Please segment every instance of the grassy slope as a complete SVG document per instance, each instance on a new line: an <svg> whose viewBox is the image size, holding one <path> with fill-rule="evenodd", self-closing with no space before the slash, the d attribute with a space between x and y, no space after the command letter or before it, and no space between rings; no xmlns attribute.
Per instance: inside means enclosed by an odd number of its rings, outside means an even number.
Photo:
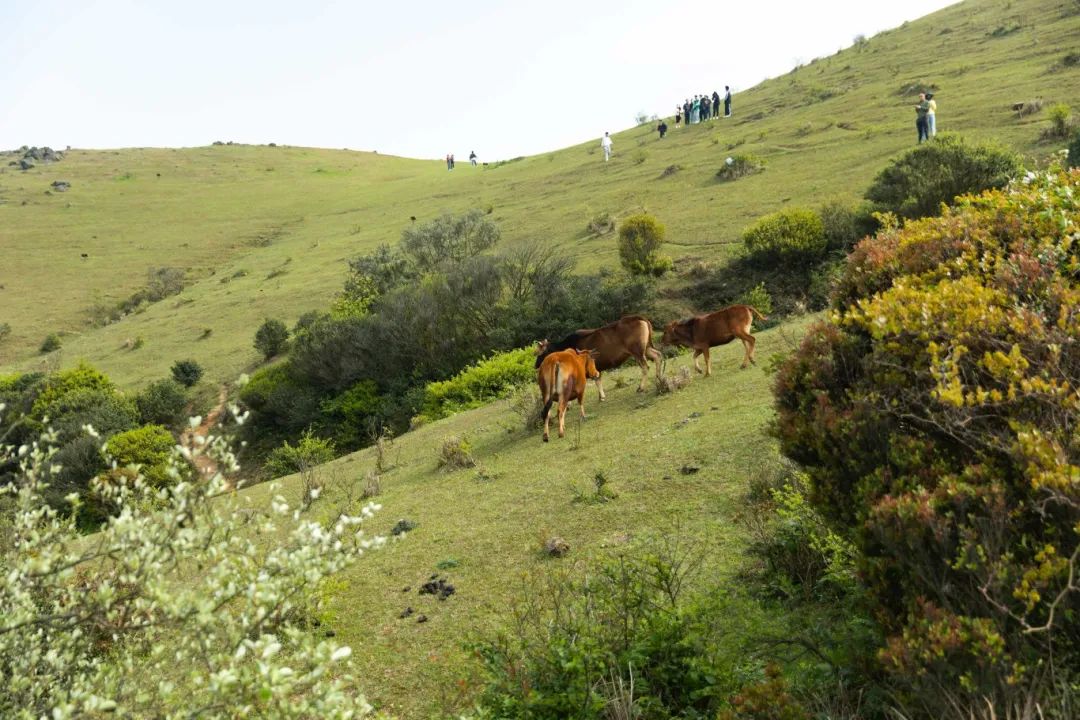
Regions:
<svg viewBox="0 0 1080 720"><path fill-rule="evenodd" d="M0 346L0 367L26 369L40 363L36 349L48 331L68 332L61 360L67 365L85 356L130 388L164 374L173 360L189 356L206 365L210 383L230 379L257 359L250 342L255 328L266 315L292 320L305 311L324 306L343 281L345 258L382 242L394 242L411 215L426 220L441 211L491 206L508 243L536 242L564 247L587 269L616 265L613 237L587 237L583 227L601 210L620 216L645 207L667 224L674 256L721 259L738 246L740 230L758 215L788 205L858 195L887 159L914 142L912 95L901 91L924 81L938 84L939 129L999 139L1039 159L1056 146L1037 143L1046 118L1016 118L1010 103L1036 97L1080 106L1080 68L1048 73L1080 33L1076 2L1061 0L969 0L736 95L735 118L674 131L661 143L647 126L616 134L614 161L602 164L596 141L482 170L463 163L451 174L440 161L419 161L355 152L278 147L222 146L177 150L72 151L62 163L23 172L0 168L0 320L12 324L12 336ZM94 302L122 300L143 284L149 267L183 266L197 282L179 295L109 327L94 330L85 321ZM769 160L767 173L729 184L717 184L712 176L734 144ZM73 182L67 194L44 194L54 178ZM146 345L135 351L122 349L126 340L142 337ZM658 178L672 164L683 168L671 178ZM998 38L990 33L1016 24L1017 30ZM812 101L824 91L838 93L825 101ZM222 283L241 270L248 275Z"/></svg>
<svg viewBox="0 0 1080 720"><path fill-rule="evenodd" d="M524 576L621 546L651 532L678 530L687 537L707 538L708 571L725 576L736 563L746 539L734 516L748 476L778 459L774 444L760 430L770 416L768 377L761 369L737 370L743 351L736 343L715 351L713 377L695 376L690 385L669 396L635 392L639 370L627 367L606 378L608 400L601 405L592 386L585 402L589 418L579 429L576 415L568 414L567 437L542 444L539 431L525 431L520 418L504 401L434 423L398 438L388 455L394 467L382 479L382 512L367 529L385 534L400 517L420 524L409 536L361 559L337 588L329 625L338 639L350 644L372 699L400 717L413 718L452 708L459 691L474 689L475 669L463 644L501 622ZM335 490L319 501L327 514L342 501L341 487L361 488L376 459L369 448L326 465L319 471ZM478 467L448 472L437 469L438 448L447 437L467 437ZM759 363L764 364L772 353L790 350L805 326L803 321L757 334ZM417 594L418 586L436 571L448 577L458 592L445 602ZM591 493L596 472L602 472L618 497L604 505L576 502L574 488ZM558 534L570 543L572 555L559 561L545 558L540 551L543 538ZM427 624L397 617L407 605L429 617ZM245 492L251 500L263 499L276 490L262 484ZM285 489L294 501L300 492L295 477L285 480ZM690 364L689 355L668 362L668 373ZM435 565L450 558L460 564L442 572ZM684 465L701 468L697 473L683 474ZM630 382L616 389L619 375Z"/></svg>

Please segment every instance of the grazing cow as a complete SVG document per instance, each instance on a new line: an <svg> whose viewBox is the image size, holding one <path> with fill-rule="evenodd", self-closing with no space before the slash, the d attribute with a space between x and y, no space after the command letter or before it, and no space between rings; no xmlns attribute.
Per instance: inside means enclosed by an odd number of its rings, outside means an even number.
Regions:
<svg viewBox="0 0 1080 720"><path fill-rule="evenodd" d="M639 316L626 316L617 321L597 329L582 329L576 331L557 343L550 343L545 339L539 343L536 352L537 358L535 367L539 367L549 353L569 349L595 350L595 363L598 371L595 380L601 402L605 399L600 372L618 367L631 357L635 359L642 371L642 377L637 391L644 391L648 373L648 360L653 360L656 365L656 375L660 378L662 355L651 345L652 325L646 318Z"/></svg>
<svg viewBox="0 0 1080 720"><path fill-rule="evenodd" d="M671 322L666 326L661 341L661 345L676 345L693 348L694 367L698 372L702 372L698 362L698 357L703 354L705 362L704 376L711 375L710 347L726 344L738 337L744 345L745 355L741 368L746 368L749 363L755 363L754 356L755 339L750 333L753 317L763 320L768 319L754 308L747 305L732 305L716 312Z"/></svg>
<svg viewBox="0 0 1080 720"><path fill-rule="evenodd" d="M551 406L557 395L558 401L559 438L564 437L566 408L571 401L578 400L581 417L585 419L584 398L588 378L598 378L599 376L592 351L571 349L551 353L543 359L538 374L538 382L544 403L541 415L544 422L543 442L549 441L549 417Z"/></svg>

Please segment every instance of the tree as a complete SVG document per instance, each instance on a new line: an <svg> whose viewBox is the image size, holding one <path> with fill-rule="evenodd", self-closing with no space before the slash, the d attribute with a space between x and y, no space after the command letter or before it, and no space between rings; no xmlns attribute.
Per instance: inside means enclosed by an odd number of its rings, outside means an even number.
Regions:
<svg viewBox="0 0 1080 720"><path fill-rule="evenodd" d="M400 248L417 272L421 274L434 270L445 264L456 264L478 255L494 246L500 240L500 231L497 224L478 208L459 216L446 214L427 223L407 227L402 233ZM383 254L376 257L379 265L388 276L408 277L394 261L392 254Z"/></svg>
<svg viewBox="0 0 1080 720"><path fill-rule="evenodd" d="M282 321L275 319L266 319L256 332L254 346L263 355L264 359L268 360L280 354L286 349L288 344L289 332L286 326Z"/></svg>
<svg viewBox="0 0 1080 720"><path fill-rule="evenodd" d="M204 372L202 366L197 362L193 360L181 360L174 362L171 368L171 375L177 382L186 387L191 387L198 383Z"/></svg>
<svg viewBox="0 0 1080 720"><path fill-rule="evenodd" d="M942 216L888 228L857 245L840 277L830 318L811 329L798 351L782 365L775 384L777 418L774 429L785 455L805 465L812 479L814 505L857 545L873 613L886 637L878 656L906 699L931 716L1042 704L1055 684L1072 682L1055 674L1055 668L1080 668L1080 446L1075 432L1080 422L1080 328L1076 308L1080 301L1080 248L1074 240L1080 227L1080 170L1030 174L1007 190L962 199Z"/></svg>
<svg viewBox="0 0 1080 720"><path fill-rule="evenodd" d="M307 632L304 625L320 610L319 589L324 580L352 564L365 549L381 546L383 538L364 539L357 527L379 507L369 503L355 517L345 510L320 523L303 511L298 514L279 496L253 507L223 496L227 483L221 472L205 481L189 482L189 466L174 453L170 470L183 481L157 492L135 474L127 484L97 483L98 498L120 508L120 519L106 523L90 542L45 503L41 491L51 475L53 435L49 432L19 449L0 449L0 466L19 457L19 472L14 482L0 488L5 501L4 531L0 536L0 563L6 579L0 586L0 659L5 687L0 696L0 717L13 718L257 716L280 718L363 718L371 713L349 669L350 649ZM205 443L183 448L186 457L208 454L229 473L237 469L236 458L221 437L210 436ZM273 542L255 542L255 535L275 538Z"/></svg>
<svg viewBox="0 0 1080 720"><path fill-rule="evenodd" d="M643 213L626 218L620 226L618 233L618 244L620 260L624 268L632 275L662 275L672 267L671 259L659 253L666 232L665 227L650 215Z"/></svg>
<svg viewBox="0 0 1080 720"><path fill-rule="evenodd" d="M941 134L933 142L923 143L896 159L878 174L864 196L881 212L891 212L902 218L915 218L938 215L942 204L951 204L956 197L1004 187L1013 178L1017 177L1022 169L1019 157L1014 153L994 144L970 144L958 135Z"/></svg>
<svg viewBox="0 0 1080 720"><path fill-rule="evenodd" d="M136 396L135 401L141 422L147 424L156 424L168 426L173 426L179 421L187 402L187 396L183 386L171 378L152 382Z"/></svg>

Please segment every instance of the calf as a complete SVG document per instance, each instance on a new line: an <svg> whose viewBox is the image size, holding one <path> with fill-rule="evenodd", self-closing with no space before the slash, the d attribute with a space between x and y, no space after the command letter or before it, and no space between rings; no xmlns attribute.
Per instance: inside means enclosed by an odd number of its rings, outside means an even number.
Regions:
<svg viewBox="0 0 1080 720"><path fill-rule="evenodd" d="M564 437L566 408L571 400L578 400L581 417L585 418L584 397L588 378L595 378L599 377L592 351L571 350L552 352L543 359L538 374L538 382L544 404L541 414L544 424L543 442L549 442L549 415L552 403L557 395L558 403L559 437Z"/></svg>
<svg viewBox="0 0 1080 720"><path fill-rule="evenodd" d="M625 316L615 322L600 328L578 330L557 343L550 343L545 339L538 344L536 366L540 367L542 362L550 353L567 349L593 350L597 371L595 378L601 402L606 398L599 373L622 365L627 360L633 357L643 372L638 391L644 391L648 374L648 359L655 362L657 379L661 374L661 354L651 345L652 325L646 318L639 316Z"/></svg>
<svg viewBox="0 0 1080 720"><path fill-rule="evenodd" d="M762 320L768 319L754 308L747 305L733 305L715 312L669 323L665 328L661 341L661 345L675 345L694 348L694 366L698 373L702 371L698 362L698 357L703 354L705 362L704 374L708 377L711 373L710 347L726 344L739 337L744 346L745 355L741 367L746 368L749 363L755 363L754 356L755 339L750 333L754 316Z"/></svg>

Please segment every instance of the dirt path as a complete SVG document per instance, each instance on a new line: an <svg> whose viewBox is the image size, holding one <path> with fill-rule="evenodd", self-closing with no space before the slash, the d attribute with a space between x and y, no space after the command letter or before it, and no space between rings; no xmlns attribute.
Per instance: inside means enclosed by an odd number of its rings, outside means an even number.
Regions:
<svg viewBox="0 0 1080 720"><path fill-rule="evenodd" d="M227 387L223 385L219 390L217 403L197 427L184 430L180 437L180 443L188 448L193 447L195 435L207 437L210 431L217 423L226 408L227 398ZM203 478L210 478L218 471L218 465L213 458L205 454L195 456L193 463Z"/></svg>

